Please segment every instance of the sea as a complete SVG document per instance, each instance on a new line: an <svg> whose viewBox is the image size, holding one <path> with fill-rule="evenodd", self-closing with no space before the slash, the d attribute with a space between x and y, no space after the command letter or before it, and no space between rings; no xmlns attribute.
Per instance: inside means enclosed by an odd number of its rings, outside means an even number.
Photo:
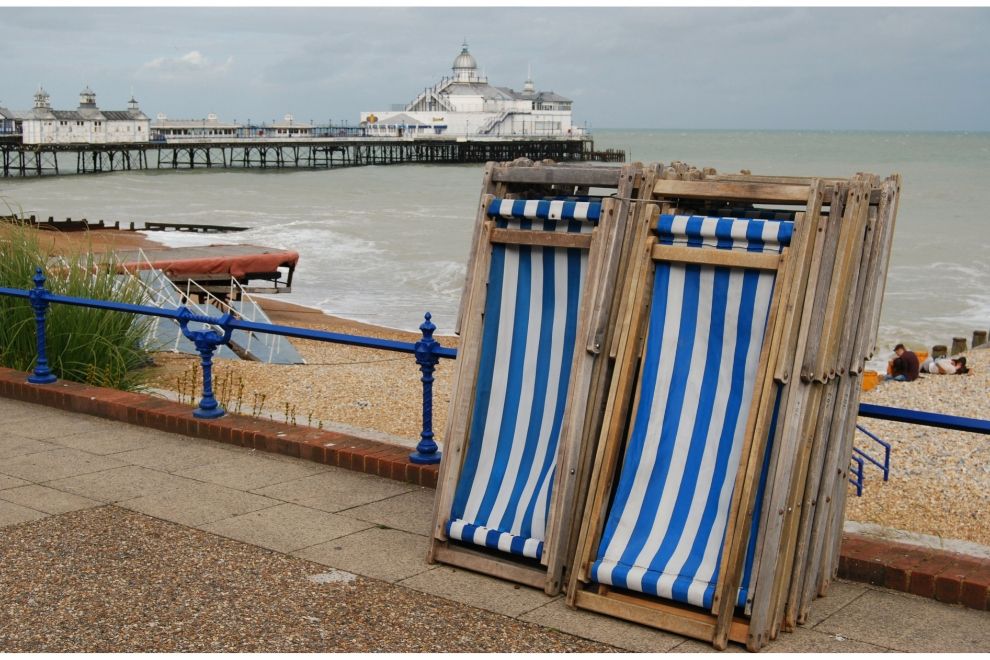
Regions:
<svg viewBox="0 0 990 660"><path fill-rule="evenodd" d="M333 170L166 170L0 180L0 203L35 216L128 222L163 221L250 227L246 232L219 234L148 232L150 238L173 246L236 242L292 249L301 253L291 291L284 299L340 316L402 329L416 329L429 310L440 334L452 332L463 283L484 166L408 164ZM903 185L878 341L882 352L900 341L920 348L990 328L990 204L985 203L990 177L990 133L656 130L596 130L595 149L622 148L631 162L680 161L729 173L746 169L755 174L849 177L856 172L901 173Z"/></svg>

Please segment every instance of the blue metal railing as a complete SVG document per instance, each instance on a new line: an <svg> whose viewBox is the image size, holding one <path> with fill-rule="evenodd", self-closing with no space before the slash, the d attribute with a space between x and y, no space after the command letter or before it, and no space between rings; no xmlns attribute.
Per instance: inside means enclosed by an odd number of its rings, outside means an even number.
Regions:
<svg viewBox="0 0 990 660"><path fill-rule="evenodd" d="M30 290L0 287L0 295L27 299L35 312L38 355L35 368L28 378L29 382L43 384L55 382L56 378L48 365L46 337L46 314L50 303L63 304L167 318L177 321L184 336L194 343L200 355L203 372L203 391L198 407L191 413L196 417L209 419L222 416L226 413L215 398L212 387L212 360L215 349L229 342L233 331L238 330L414 354L422 373L423 393L423 426L416 452L410 455L411 462L423 464L439 463L441 454L435 441L432 426L432 401L433 373L440 359L454 359L457 354L455 349L444 347L432 337L435 327L428 312L421 327L422 339L413 343L255 322L238 319L228 313L218 318L194 314L184 306L173 309L52 294L44 288L45 278L39 266L33 279L35 286ZM188 327L190 322L206 324L211 329L195 330Z"/></svg>
<svg viewBox="0 0 990 660"><path fill-rule="evenodd" d="M193 415L202 418L216 418L226 413L216 400L212 390L212 358L216 348L229 342L233 331L239 330L413 354L422 372L423 394L423 426L416 452L410 455L411 462L426 464L439 463L441 454L435 441L432 426L432 415L434 372L440 359L456 359L458 350L443 346L433 338L435 327L428 312L420 327L422 338L414 343L255 322L239 319L228 313L218 318L194 314L184 306L172 309L59 295L47 291L44 286L45 278L39 266L33 279L35 286L30 290L0 287L0 294L27 299L35 312L38 355L35 368L28 378L29 382L43 384L54 382L56 378L48 365L45 327L47 310L51 303L63 304L167 318L177 321L184 336L194 343L200 355L203 368L203 390L200 402ZM911 424L990 435L990 420L978 419L868 404L860 404L859 416ZM882 468L885 481L889 477L890 445L862 428L857 427L885 447L885 459L882 465L862 452L854 453L851 460L858 465L858 481L850 480L862 492L864 458ZM187 326L191 321L221 329L193 330Z"/></svg>
<svg viewBox="0 0 990 660"><path fill-rule="evenodd" d="M857 496L861 497L863 492L864 484L864 461L862 457L854 454L851 458L850 475L849 482L855 486Z"/></svg>

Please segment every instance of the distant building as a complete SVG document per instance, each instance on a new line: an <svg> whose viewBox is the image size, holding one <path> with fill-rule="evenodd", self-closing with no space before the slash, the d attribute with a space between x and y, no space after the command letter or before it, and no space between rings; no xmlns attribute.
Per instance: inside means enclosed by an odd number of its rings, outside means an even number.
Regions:
<svg viewBox="0 0 990 660"><path fill-rule="evenodd" d="M0 105L0 135L7 135L19 133L18 121L15 113Z"/></svg>
<svg viewBox="0 0 990 660"><path fill-rule="evenodd" d="M270 125L250 126L234 122L222 122L215 113L209 113L206 119L168 119L165 114L159 113L151 124L152 140L174 141L183 139L213 141L219 138L307 138L313 136L314 128L311 124L297 122L291 114L286 114L283 119Z"/></svg>
<svg viewBox="0 0 990 660"><path fill-rule="evenodd" d="M34 95L34 107L28 112L18 113L22 126L23 144L96 144L148 142L150 130L150 120L140 109L132 95L127 110L102 110L97 107L95 93L87 87L80 94L79 107L75 110L52 110L49 94L41 87Z"/></svg>
<svg viewBox="0 0 990 660"><path fill-rule="evenodd" d="M406 106L388 111L361 112L360 121L370 135L419 135L440 134L464 136L573 136L584 132L572 124L572 100L555 93L537 91L531 78L525 81L522 91L490 85L486 76L479 74L477 63L465 43L452 65L453 77L444 77L434 86L425 90Z"/></svg>
<svg viewBox="0 0 990 660"><path fill-rule="evenodd" d="M177 138L204 138L233 137L238 136L238 132L242 128L241 124L221 121L215 113L209 113L205 119L168 119L164 113L158 113L155 121L151 123L151 130L154 138L172 139Z"/></svg>

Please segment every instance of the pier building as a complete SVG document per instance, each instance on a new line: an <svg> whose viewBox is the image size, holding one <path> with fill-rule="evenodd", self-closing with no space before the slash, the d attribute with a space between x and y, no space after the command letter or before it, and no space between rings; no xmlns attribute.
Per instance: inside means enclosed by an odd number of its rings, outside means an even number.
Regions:
<svg viewBox="0 0 990 660"><path fill-rule="evenodd" d="M40 86L34 96L34 107L21 115L22 144L82 144L137 143L148 142L150 133L150 120L140 109L137 100L132 96L126 110L101 110L96 103L96 94L87 86L80 94L78 107L74 110L56 110L52 108L49 94Z"/></svg>
<svg viewBox="0 0 990 660"><path fill-rule="evenodd" d="M0 105L0 135L6 135L19 134L20 132L16 115L8 109Z"/></svg>
<svg viewBox="0 0 990 660"><path fill-rule="evenodd" d="M581 135L584 131L572 122L572 100L552 91L537 91L532 77L528 76L521 91L492 85L480 71L477 62L464 43L452 66L452 75L443 78L433 86L424 90L408 104L396 106L391 110L367 111L360 114L361 126L366 128L369 135L396 136L431 134L479 137L564 137Z"/></svg>

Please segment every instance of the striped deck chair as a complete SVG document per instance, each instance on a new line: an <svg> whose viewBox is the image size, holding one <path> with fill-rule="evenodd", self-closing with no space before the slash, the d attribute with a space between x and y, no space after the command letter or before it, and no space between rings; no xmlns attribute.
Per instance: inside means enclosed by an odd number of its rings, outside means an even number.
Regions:
<svg viewBox="0 0 990 660"><path fill-rule="evenodd" d="M630 334L620 346L625 358L626 389L604 430L599 462L612 451L612 477L607 466L596 473L576 565L584 568L573 578L569 603L712 641L717 618L705 612L713 609L741 458L748 453L757 412L770 415L768 438L774 437L780 395L761 396L768 374L764 346L776 302L775 283L786 262L781 257L792 238L793 221L662 214L655 220L635 285L644 316L631 324ZM742 607L746 602L758 517L753 516L735 605ZM758 512L770 451L769 441L756 474L756 508ZM729 633L731 640L745 641L746 625L735 623ZM597 587L597 592L578 587L577 580ZM645 335L641 354L634 338ZM618 454L624 437L624 457Z"/></svg>
<svg viewBox="0 0 990 660"><path fill-rule="evenodd" d="M612 223L605 211L613 202L486 198L484 225L473 259L474 273L469 275L470 299L466 313L439 483L430 559L461 566L553 591L558 590L563 563L547 556L546 545L575 519L573 496L569 501L558 491L569 492L571 467L577 458L593 354L585 349L592 326L588 312L594 305L597 287L591 285L599 271L603 241Z"/></svg>

